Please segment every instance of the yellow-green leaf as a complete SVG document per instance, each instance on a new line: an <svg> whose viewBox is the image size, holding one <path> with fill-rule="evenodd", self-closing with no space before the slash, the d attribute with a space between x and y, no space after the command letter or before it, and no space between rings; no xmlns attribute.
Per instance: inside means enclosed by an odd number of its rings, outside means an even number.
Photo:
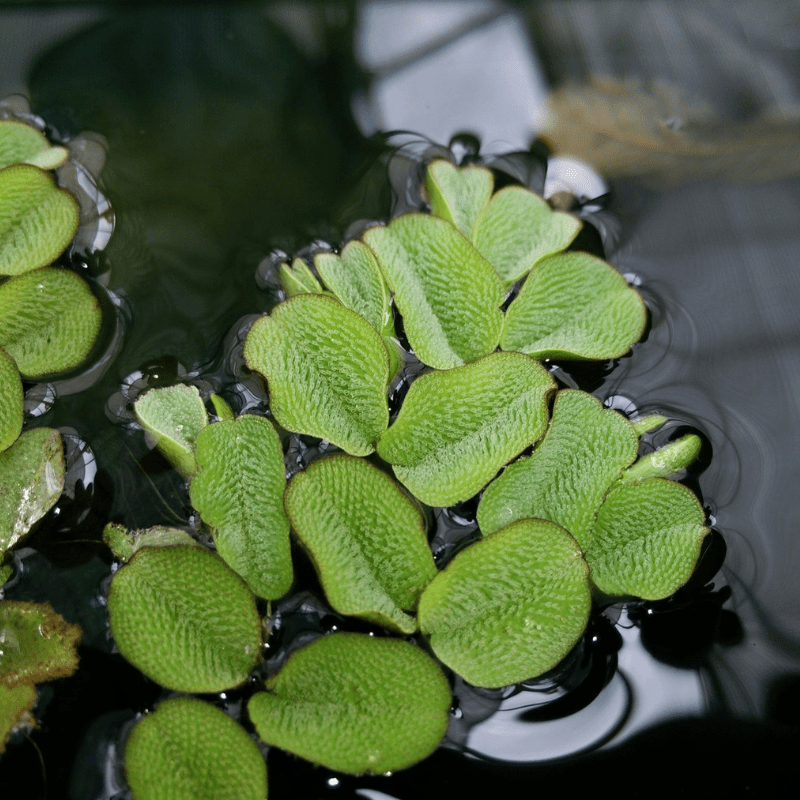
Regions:
<svg viewBox="0 0 800 800"><path fill-rule="evenodd" d="M0 348L0 452L4 451L15 442L22 430L23 414L23 393L21 377L14 361L5 351Z"/></svg>
<svg viewBox="0 0 800 800"><path fill-rule="evenodd" d="M0 756L4 751L8 740L13 733L21 727L33 726L34 720L31 712L36 702L37 696L36 690L32 684L22 684L10 687L0 683Z"/></svg>
<svg viewBox="0 0 800 800"><path fill-rule="evenodd" d="M44 135L34 127L14 120L2 120L0 124L0 169L13 164L26 163L48 170L54 169L62 165L67 159L69 152L65 147L59 146L53 147Z"/></svg>
<svg viewBox="0 0 800 800"><path fill-rule="evenodd" d="M450 222L467 238L471 237L477 220L489 202L492 195L494 180L491 171L487 168L471 164L459 168L444 159L437 159L427 167L426 182L432 213L437 216Z"/></svg>
<svg viewBox="0 0 800 800"><path fill-rule="evenodd" d="M160 526L155 526L147 529L129 530L120 524L108 523L103 530L103 540L117 558L123 561L129 561L137 551L144 547L163 547L179 545L186 546L202 546L188 533L183 529Z"/></svg>

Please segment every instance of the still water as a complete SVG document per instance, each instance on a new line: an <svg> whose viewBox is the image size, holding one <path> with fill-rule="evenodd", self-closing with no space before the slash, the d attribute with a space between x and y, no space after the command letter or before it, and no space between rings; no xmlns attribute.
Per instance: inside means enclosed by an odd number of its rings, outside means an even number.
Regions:
<svg viewBox="0 0 800 800"><path fill-rule="evenodd" d="M263 402L263 390L240 369L241 325L276 302L269 290L269 253L294 253L316 241L338 244L358 220L385 218L390 208L413 202L408 158L388 158L399 139L364 138L349 115L349 99L366 81L351 57L352 18L331 16L317 51L304 52L253 6L234 10L205 6L202 11L142 9L110 16L37 53L25 78L31 106L63 138L93 130L107 143L101 190L113 209L113 236L96 254L73 253L72 264L95 278L107 312L107 331L92 368L66 382L29 387L30 424L57 426L66 434L71 467L68 492L20 553L20 571L6 597L47 601L85 631L80 671L69 679L43 687L37 712L42 728L0 759L0 786L29 785L25 797L126 798L118 751L135 716L161 700L162 691L111 651L103 600L112 562L98 538L109 518L133 527L193 523L185 487L159 455L148 450L130 407L139 391L183 378L224 394L240 411ZM606 610L559 673L507 691L479 691L460 685L446 746L423 763L391 777L351 778L316 769L278 750L269 753L270 797L440 798L447 794L518 795L567 787L584 790L610 785L636 798L670 790L715 797L766 796L791 774L800 708L800 631L796 486L800 374L797 326L800 188L797 178L748 183L722 177L657 190L623 178L600 208L587 207L583 216L592 226L582 245L606 256L642 290L652 315L647 339L617 363L597 366L559 365L555 374L567 385L578 385L623 411L662 412L672 419L661 437L694 427L706 438L702 464L687 480L699 492L717 532L696 581L672 602ZM281 603L275 648L292 636L340 624L311 594ZM471 528L474 508L439 514L437 538L443 547ZM534 184L544 179L543 160L535 154L512 160ZM312 456L317 443L296 437L286 444L300 462ZM234 692L216 700L235 715L241 698ZM407 136L412 154L430 144Z"/></svg>

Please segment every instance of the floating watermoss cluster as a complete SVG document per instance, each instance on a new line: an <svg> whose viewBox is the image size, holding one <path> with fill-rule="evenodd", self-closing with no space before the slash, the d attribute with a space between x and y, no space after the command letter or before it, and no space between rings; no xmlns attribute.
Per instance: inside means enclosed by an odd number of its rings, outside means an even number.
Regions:
<svg viewBox="0 0 800 800"><path fill-rule="evenodd" d="M63 491L65 470L63 446L58 430L36 427L23 433L23 381L73 369L86 359L98 335L101 323L99 306L87 284L75 273L52 265L73 240L80 223L79 205L71 193L58 187L51 171L64 163L70 154L63 146L53 146L41 132L23 122L0 120L0 584L6 582L12 571L7 554L55 504ZM36 700L35 684L70 674L78 667L76 650L81 634L77 626L67 624L48 604L0 600L0 753L11 730L34 722L30 714Z"/></svg>
<svg viewBox="0 0 800 800"><path fill-rule="evenodd" d="M431 213L408 213L370 229L342 249L280 267L286 300L252 325L243 349L249 368L266 378L273 420L286 431L320 438L339 448L286 480L282 442L269 417L236 414L213 394L213 423L197 388L185 384L151 390L136 402L136 415L161 451L189 482L190 499L215 543L214 553L181 529L129 530L110 524L104 537L123 564L112 581L108 600L112 633L123 655L153 680L178 693L216 693L243 685L260 665L269 620L260 619L258 599L278 600L293 588L292 536L309 556L331 608L383 630L383 635L334 632L301 647L249 697L247 712L262 741L343 773L384 772L408 766L432 753L445 734L451 700L448 669L476 687L499 687L529 679L554 669L579 641L591 616L593 595L658 599L672 595L693 573L707 531L703 509L689 489L671 479L697 456L700 440L692 434L639 458L639 436L666 421L656 416L630 421L586 392L561 390L542 362L549 359L610 359L624 355L643 333L647 313L641 297L610 264L585 253L567 251L583 224L521 186L495 190L491 170L436 160L428 166L426 185ZM267 772L245 732L201 700L169 699L136 725L125 749L127 774L137 800L150 797L168 779L174 797L264 797ZM428 546L427 507L450 507L478 495L478 537L440 569ZM414 355L424 366L392 420L388 400L391 382L404 362L395 331L396 312Z"/></svg>

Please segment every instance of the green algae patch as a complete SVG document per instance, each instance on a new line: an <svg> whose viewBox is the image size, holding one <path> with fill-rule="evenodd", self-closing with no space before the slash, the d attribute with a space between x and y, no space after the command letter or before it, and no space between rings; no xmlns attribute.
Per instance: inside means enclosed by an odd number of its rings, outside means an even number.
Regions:
<svg viewBox="0 0 800 800"><path fill-rule="evenodd" d="M184 530L177 528L162 526L155 526L147 529L129 530L120 524L108 523L103 530L103 540L115 556L122 561L129 561L136 552L144 547L166 547L178 545L185 546L201 546L191 535Z"/></svg>
<svg viewBox="0 0 800 800"><path fill-rule="evenodd" d="M58 187L50 174L35 166L24 164L16 164L0 169L0 261L0 275L17 275L51 264L64 251L75 235L79 224L79 209L76 199L68 192Z"/></svg>
<svg viewBox="0 0 800 800"><path fill-rule="evenodd" d="M101 323L101 314L99 304L86 283L76 274L64 269L45 267L11 278L0 286L0 346L13 357L21 374L26 378L34 378L73 369L81 364L89 354L99 335Z"/></svg>
<svg viewBox="0 0 800 800"><path fill-rule="evenodd" d="M21 377L14 361L4 350L0 349L0 452L4 451L13 444L21 433L23 418L23 393Z"/></svg>
<svg viewBox="0 0 800 800"><path fill-rule="evenodd" d="M588 568L577 543L563 528L544 520L521 520L463 549L431 583L422 595L418 611L421 632L430 637L431 647L439 659L473 685L492 688L516 683L540 675L556 666L578 641L587 625L591 604Z"/></svg>
<svg viewBox="0 0 800 800"><path fill-rule="evenodd" d="M9 738L20 728L29 728L34 727L35 721L31 713L36 703L37 697L36 689L30 684L22 684L12 687L0 683L0 756L4 751Z"/></svg>
<svg viewBox="0 0 800 800"><path fill-rule="evenodd" d="M436 216L448 221L468 239L472 236L477 220L488 204L492 195L494 180L492 173L488 168L475 165L467 165L460 168L443 159L432 161L428 167L426 175L426 185L432 213Z"/></svg>
<svg viewBox="0 0 800 800"><path fill-rule="evenodd" d="M198 468L195 451L197 437L208 424L208 418L205 406L198 390L195 386L179 384L174 386L152 389L136 400L134 408L138 420L144 429L155 441L157 448L184 477L188 478L195 474Z"/></svg>
<svg viewBox="0 0 800 800"><path fill-rule="evenodd" d="M52 609L49 603L20 602L5 600L0 602L0 684L10 687L25 684L35 684L71 675L78 667L77 648L81 639L80 627L68 623Z"/></svg>
<svg viewBox="0 0 800 800"><path fill-rule="evenodd" d="M36 428L22 434L11 447L0 454L0 554L13 547L56 502L63 491L65 465L61 437L58 431L50 428Z"/></svg>
<svg viewBox="0 0 800 800"><path fill-rule="evenodd" d="M380 336L366 320L331 297L317 294L301 294L277 306L271 314L256 321L247 336L244 351L248 366L266 377L270 398L270 407L278 423L288 430L328 440L352 455L366 455L373 452L376 442L387 426L389 417L387 393L389 376L389 356Z"/></svg>
<svg viewBox="0 0 800 800"><path fill-rule="evenodd" d="M524 352L536 358L609 359L624 355L643 334L646 321L646 309L641 297L610 264L586 253L576 252L550 256L539 261L527 277L518 296L513 300L506 313L505 326L500 344L502 349Z"/></svg>
<svg viewBox="0 0 800 800"><path fill-rule="evenodd" d="M335 633L318 639L293 653L279 673L266 681L266 691L253 695L248 705L248 713L261 739L314 763L344 773L381 773L403 769L425 758L438 746L447 728L451 698L449 686L438 665L420 649L401 640L346 633Z"/></svg>
<svg viewBox="0 0 800 800"><path fill-rule="evenodd" d="M37 129L27 124L12 120L2 120L0 124L0 169L15 164L25 163L47 170L55 169L63 164L69 155L67 148L60 146L52 146L46 137Z"/></svg>
<svg viewBox="0 0 800 800"><path fill-rule="evenodd" d="M178 547L142 548L112 578L108 601L111 632L123 656L151 679L173 690L187 692L219 692L242 684L260 659L261 625L253 594L241 578L218 557L201 547Z"/></svg>
<svg viewBox="0 0 800 800"><path fill-rule="evenodd" d="M130 733L125 750L125 765L127 780L136 800L264 800L267 796L267 776L266 765L256 744L239 724L214 706L194 698L178 697L161 702L155 711L139 720Z"/></svg>
<svg viewBox="0 0 800 800"><path fill-rule="evenodd" d="M397 418L378 443L378 454L391 464L398 479L419 499L431 506L447 506L473 496L494 477L501 467L542 436L548 422L547 399L556 386L553 377L537 362L519 353L493 353L471 364L459 368L423 375L412 384Z"/></svg>
<svg viewBox="0 0 800 800"><path fill-rule="evenodd" d="M416 630L416 607L421 592L437 572L427 540L425 522L419 509L390 477L366 461L348 456L333 456L314 461L304 472L295 476L287 489L285 503L296 535L311 557L331 606L339 612L375 622L397 632L409 634Z"/></svg>
<svg viewBox="0 0 800 800"><path fill-rule="evenodd" d="M248 415L208 426L198 435L196 454L199 471L190 484L191 501L205 523L211 527L218 554L246 581L256 595L271 599L280 597L289 590L293 579L288 519L282 502L286 484L283 454L280 440L271 422L265 418Z"/></svg>

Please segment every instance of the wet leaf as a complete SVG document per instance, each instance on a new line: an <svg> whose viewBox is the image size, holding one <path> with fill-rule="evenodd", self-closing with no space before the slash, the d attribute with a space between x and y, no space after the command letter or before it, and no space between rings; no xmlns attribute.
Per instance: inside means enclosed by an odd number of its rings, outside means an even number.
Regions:
<svg viewBox="0 0 800 800"><path fill-rule="evenodd" d="M376 255L381 269L403 319L406 335L417 357L426 364L438 369L446 369L468 363L496 349L504 321L500 308L504 298L502 283L493 268L450 223L430 215L413 213L397 217L389 225L373 227L364 233L363 239Z"/></svg>
<svg viewBox="0 0 800 800"><path fill-rule="evenodd" d="M277 306L270 315L256 320L247 337L244 351L248 366L266 377L270 395L270 407L278 423L288 430L325 439L354 455L366 455L372 452L377 440L388 424L388 399L389 357L379 335L361 316L346 308L332 297L311 294L297 296Z"/></svg>
<svg viewBox="0 0 800 800"><path fill-rule="evenodd" d="M587 624L591 603L587 566L575 541L563 528L544 520L525 518L465 548L431 583L422 595L419 607L420 628L429 638L434 654L473 686L498 687L515 683L540 675L556 666L578 641Z"/></svg>
<svg viewBox="0 0 800 800"><path fill-rule="evenodd" d="M344 773L381 773L405 768L427 757L438 745L446 730L451 699L449 686L437 664L419 648L398 639L369 637L361 634L335 633L318 639L293 653L281 671L265 683L267 691L254 695L248 705L248 712L262 740L322 766Z"/></svg>
<svg viewBox="0 0 800 800"><path fill-rule="evenodd" d="M425 522L418 508L390 477L366 461L348 456L332 456L317 460L293 478L286 493L285 502L294 531L311 557L331 606L341 614L360 617L401 633L411 634L416 630L415 612L420 593L437 572L427 540Z"/></svg>
<svg viewBox="0 0 800 800"><path fill-rule="evenodd" d="M252 800L264 800L267 796L267 776L266 765L256 744L241 726L219 709L200 700L188 697L176 697L162 702L155 711L139 720L128 737L125 752L125 766L127 779L136 800Z"/></svg>
<svg viewBox="0 0 800 800"><path fill-rule="evenodd" d="M157 448L184 477L188 478L195 474L198 468L195 451L197 437L208 424L208 416L197 386L179 384L175 386L151 389L135 401L134 408L138 420L146 432L155 440Z"/></svg>
<svg viewBox="0 0 800 800"><path fill-rule="evenodd" d="M671 595L689 579L697 562L703 540L708 533L702 508L692 492L681 484L658 478L637 483L625 484L611 491L600 509L586 552L593 582L603 592L613 595L631 595L650 600L662 599Z"/></svg>
<svg viewBox="0 0 800 800"><path fill-rule="evenodd" d="M236 415L232 409L224 399L217 394L213 393L209 398L216 414L220 421L235 420Z"/></svg>
<svg viewBox="0 0 800 800"><path fill-rule="evenodd" d="M46 428L36 428L22 434L11 447L0 454L0 554L12 547L29 532L33 525L47 513L60 497L64 484L64 458L61 437L57 430Z"/></svg>
<svg viewBox="0 0 800 800"><path fill-rule="evenodd" d="M431 210L433 214L451 223L468 239L472 236L476 222L488 204L492 195L494 183L493 175L489 169L475 165L469 165L459 168L445 160L436 160L428 166L426 177L426 186L430 200Z"/></svg>
<svg viewBox="0 0 800 800"><path fill-rule="evenodd" d="M29 125L12 120L2 120L0 124L0 169L13 164L26 163L48 170L52 170L63 164L68 157L69 151L64 147L58 146L52 147L47 139L41 132Z"/></svg>
<svg viewBox="0 0 800 800"><path fill-rule="evenodd" d="M478 220L472 236L474 245L492 264L507 286L513 284L529 272L536 263L545 257L562 251L572 243L582 226L581 219L561 211L554 211L544 199L526 188L513 186L497 192Z"/></svg>
<svg viewBox="0 0 800 800"><path fill-rule="evenodd" d="M9 687L43 682L70 675L78 668L77 648L81 638L80 628L67 622L53 610L49 603L17 602L3 599L0 603L0 683Z"/></svg>
<svg viewBox="0 0 800 800"><path fill-rule="evenodd" d="M667 478L674 476L690 465L699 455L702 445L701 439L696 434L688 434L640 458L621 475L621 482L628 482L640 481L650 478L660 477Z"/></svg>
<svg viewBox="0 0 800 800"><path fill-rule="evenodd" d="M0 349L0 452L4 451L14 443L21 432L23 419L23 393L21 377L14 361L4 350Z"/></svg>
<svg viewBox="0 0 800 800"><path fill-rule="evenodd" d="M603 407L592 395L573 390L563 390L557 395L550 426L544 438L531 455L512 464L486 489L479 504L477 518L481 530L486 536L516 520L527 518L540 518L550 520L562 526L584 545L604 496L626 467L635 459L639 442L630 423L617 412Z"/></svg>
<svg viewBox="0 0 800 800"><path fill-rule="evenodd" d="M58 188L50 174L35 166L23 164L16 164L0 170L0 275L18 275L52 263L65 249L75 235L79 224L79 208L76 200L68 191Z"/></svg>
<svg viewBox="0 0 800 800"><path fill-rule="evenodd" d="M36 690L32 684L22 684L12 687L0 683L0 755L5 751L5 747L10 736L20 727L32 727L35 721L31 713L36 702L37 696Z"/></svg>
<svg viewBox="0 0 800 800"><path fill-rule="evenodd" d="M293 578L288 519L282 502L286 484L283 454L280 440L271 422L261 417L247 415L232 421L221 422L208 426L198 435L196 455L200 470L190 484L191 501L205 523L211 527L218 554L246 581L255 594L265 598L277 598L289 591Z"/></svg>
<svg viewBox="0 0 800 800"><path fill-rule="evenodd" d="M585 253L568 253L544 258L530 272L519 294L509 306L501 343L502 349L522 351L540 359L549 358L605 359L622 356L643 335L646 319L645 306L640 296L610 264Z"/></svg>
<svg viewBox="0 0 800 800"><path fill-rule="evenodd" d="M260 659L261 627L254 596L242 579L219 558L203 548L179 547L142 548L113 576L108 601L111 631L123 656L152 680L176 691L205 693L222 691L242 684Z"/></svg>
<svg viewBox="0 0 800 800"><path fill-rule="evenodd" d="M0 286L0 344L14 359L21 374L28 379L73 369L81 364L89 354L99 334L101 323L101 314L99 304L86 283L77 275L64 269L42 268L10 279Z"/></svg>
<svg viewBox="0 0 800 800"><path fill-rule="evenodd" d="M160 526L155 526L147 529L129 530L120 524L108 523L103 530L103 540L116 557L122 561L129 561L138 550L144 547L165 547L178 545L185 546L202 546L188 533L183 529Z"/></svg>
<svg viewBox="0 0 800 800"><path fill-rule="evenodd" d="M555 387L554 379L535 361L519 353L494 353L464 367L423 375L412 384L397 418L378 444L378 454L391 464L398 479L419 499L431 506L447 506L471 497L496 475L497 471L542 435L547 424L547 397Z"/></svg>
<svg viewBox="0 0 800 800"><path fill-rule="evenodd" d="M316 277L302 258L295 258L291 265L283 262L279 268L279 277L287 298L306 293L321 293L323 289Z"/></svg>

